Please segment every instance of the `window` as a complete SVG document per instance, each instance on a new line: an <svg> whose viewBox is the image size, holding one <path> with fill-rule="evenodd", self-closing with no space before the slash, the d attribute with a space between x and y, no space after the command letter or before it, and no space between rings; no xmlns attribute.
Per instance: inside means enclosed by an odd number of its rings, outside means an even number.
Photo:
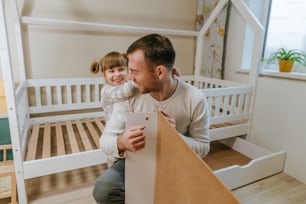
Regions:
<svg viewBox="0 0 306 204"><path fill-rule="evenodd" d="M254 15L263 26L265 26L267 21L267 17L271 0L244 0L249 9L251 10ZM244 39L242 56L242 60L241 69L244 70L249 70L251 66L251 61L252 53L250 52L253 48L254 33L253 32L249 25L246 25L245 35Z"/></svg>
<svg viewBox="0 0 306 204"><path fill-rule="evenodd" d="M274 51L281 47L289 49L300 49L306 51L306 12L305 14L306 6L306 0L273 0L270 6L269 19L268 25L266 29L266 37L263 56L267 57ZM299 72L306 73L306 68L299 64L295 64L293 72ZM266 65L264 69L271 70L278 70L277 66L272 64L273 65Z"/></svg>

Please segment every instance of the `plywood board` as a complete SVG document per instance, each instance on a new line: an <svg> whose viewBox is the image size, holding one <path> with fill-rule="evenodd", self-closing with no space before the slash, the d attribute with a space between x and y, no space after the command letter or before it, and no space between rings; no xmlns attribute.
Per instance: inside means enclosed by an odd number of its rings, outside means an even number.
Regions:
<svg viewBox="0 0 306 204"><path fill-rule="evenodd" d="M129 204L155 203L153 204L173 203L180 204L227 203L225 204L240 203L237 199L214 174L210 168L206 165L204 161L195 154L177 133L168 123L164 117L159 113L137 113L128 115L127 121L128 125L139 125L146 124L146 136L151 139L156 139L156 142L150 141L152 145L148 144L142 151L132 153L128 152L126 160L126 203ZM147 118L154 119L155 116L157 122L151 121L146 123L143 119ZM146 152L155 155L144 154Z"/></svg>
<svg viewBox="0 0 306 204"><path fill-rule="evenodd" d="M137 152L127 152L126 156L125 171L125 187L126 191L125 204L153 204L154 198L154 188L156 164L156 153L157 131L157 113L141 113L135 114L131 113L127 113L127 121L126 125L128 129L128 127L141 125L145 126L144 132L146 136L146 144L145 148Z"/></svg>
<svg viewBox="0 0 306 204"><path fill-rule="evenodd" d="M251 160L252 159L248 157L239 152L234 150L227 146L217 141L213 141L215 142L211 142L210 149L210 153L203 159L213 171L220 169L234 165L238 165L242 166L248 164Z"/></svg>

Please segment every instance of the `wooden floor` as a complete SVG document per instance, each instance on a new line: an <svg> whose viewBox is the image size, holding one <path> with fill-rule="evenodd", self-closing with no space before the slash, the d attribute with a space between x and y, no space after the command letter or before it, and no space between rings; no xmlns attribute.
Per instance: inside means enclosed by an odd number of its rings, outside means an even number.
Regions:
<svg viewBox="0 0 306 204"><path fill-rule="evenodd" d="M95 204L92 194L92 190L95 180L107 166L102 165L91 167L78 170L32 179L27 182L28 195L30 204L46 204L50 203L55 204L91 204ZM283 173L278 174L232 191L243 204L299 204L306 203L306 185L299 182L293 178ZM9 203L9 200L0 200L1 204Z"/></svg>

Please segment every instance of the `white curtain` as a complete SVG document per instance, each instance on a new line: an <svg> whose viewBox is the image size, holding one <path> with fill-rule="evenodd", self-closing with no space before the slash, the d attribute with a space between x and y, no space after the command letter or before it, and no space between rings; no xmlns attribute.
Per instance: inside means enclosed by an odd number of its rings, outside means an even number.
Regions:
<svg viewBox="0 0 306 204"><path fill-rule="evenodd" d="M203 62L201 68L201 75L213 78L223 78L223 64L224 44L228 10L229 5L227 4L219 14L217 18L213 23L208 31L205 36L205 42L203 54ZM203 25L218 2L218 0L198 0L198 12L196 20L196 30L200 30Z"/></svg>

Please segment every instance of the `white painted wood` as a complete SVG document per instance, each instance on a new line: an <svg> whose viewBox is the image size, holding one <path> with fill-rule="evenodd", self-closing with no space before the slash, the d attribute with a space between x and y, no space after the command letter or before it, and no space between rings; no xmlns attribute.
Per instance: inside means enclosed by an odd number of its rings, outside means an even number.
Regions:
<svg viewBox="0 0 306 204"><path fill-rule="evenodd" d="M89 109L101 107L101 103L97 102L93 103L87 103L89 104L84 103L80 103L64 104L60 106L56 105L37 106L28 107L30 108L28 110L30 114L35 113L45 113L52 112L67 111L72 110Z"/></svg>
<svg viewBox="0 0 306 204"><path fill-rule="evenodd" d="M55 79L33 80L29 80L27 81L25 89L28 87L36 90L34 94L35 101L34 106L30 106L28 110L30 114L31 113L41 113L61 111L97 108L101 106L100 101L99 101L101 89L100 87L104 81L100 78L97 77L93 78L87 78L65 79ZM46 104L42 104L41 99L46 97ZM46 90L46 96L40 95L42 94L41 90ZM94 98L90 98L91 91L93 91L95 96ZM54 94L54 91L51 91L51 87L56 90L56 94ZM52 100L52 97L57 97L56 99ZM63 98L64 94L67 97ZM82 89L83 86L86 89ZM85 99L85 101L81 101ZM65 89L62 88L65 87Z"/></svg>
<svg viewBox="0 0 306 204"><path fill-rule="evenodd" d="M249 84L252 86L256 86L259 71L260 63L262 48L262 44L264 36L264 29L260 22L257 19L249 9L245 3L244 1L238 0L231 0L232 3L238 11L239 13L245 21L250 27L254 33L254 41L253 43L251 67L249 77Z"/></svg>
<svg viewBox="0 0 306 204"><path fill-rule="evenodd" d="M18 5L17 4L17 0L13 0L15 1L11 1L13 5L12 13L13 13L15 20L15 29L16 35L15 35L17 50L18 63L18 67L20 82L22 82L22 83L26 81L26 70L24 56L23 42L22 35L20 18Z"/></svg>
<svg viewBox="0 0 306 204"><path fill-rule="evenodd" d="M86 85L85 88L85 92L86 96L85 94L86 99L85 102L88 103L89 103L91 99L90 96L90 85Z"/></svg>
<svg viewBox="0 0 306 204"><path fill-rule="evenodd" d="M281 151L276 153L274 153L238 137L234 137L236 138L231 138L220 141L221 143L246 156L252 159L248 164L242 166L236 165L231 166L214 171L217 176L222 180L229 189L233 189L250 183L271 175L281 172L283 169L285 161L285 152Z"/></svg>
<svg viewBox="0 0 306 204"><path fill-rule="evenodd" d="M99 149L95 149L97 150L92 150L84 152L78 152L80 153L62 155L62 156L51 157L43 159L28 161L23 162L24 172L24 179L28 179L46 175L57 173L80 168L106 163L107 159L104 153Z"/></svg>
<svg viewBox="0 0 306 204"><path fill-rule="evenodd" d="M52 104L51 86L46 86L45 89L46 95L45 99L46 97L46 103L48 104Z"/></svg>
<svg viewBox="0 0 306 204"><path fill-rule="evenodd" d="M228 107L229 105L229 96L225 96L224 99L223 104L222 102L222 107L221 107L223 111L222 114L223 116L227 114L229 112L230 108Z"/></svg>
<svg viewBox="0 0 306 204"><path fill-rule="evenodd" d="M206 97L217 96L233 95L238 94L245 93L252 93L254 90L254 88L249 86L242 86L240 87L230 87L214 89L201 89L201 90L205 95Z"/></svg>
<svg viewBox="0 0 306 204"><path fill-rule="evenodd" d="M16 103L15 96L15 87L12 70L12 62L10 54L10 48L8 34L8 29L6 23L6 15L5 0L1 0L0 3L0 46L0 58L2 71L4 78L5 89L6 97L6 101L8 105L8 113L10 130L10 134L16 136L11 138L11 142L13 146L14 166L16 174L16 179L18 191L18 197L19 203L27 203L27 200L25 188L25 183L23 179L23 168L22 163L23 159L22 155L22 151L20 148L21 144L20 143L20 133L18 127L18 116Z"/></svg>
<svg viewBox="0 0 306 204"><path fill-rule="evenodd" d="M253 144L245 140L238 137L234 137L236 138L225 139L227 140L222 140L221 142L232 149L237 151L252 159L256 159L257 158L266 156L272 153L272 152L267 150L263 148Z"/></svg>
<svg viewBox="0 0 306 204"><path fill-rule="evenodd" d="M222 169L213 172L223 181L223 183L231 190L261 179L275 174L283 171L283 168L285 160L285 152L281 151L281 152L269 154L269 155L252 160L249 164L242 166L235 165Z"/></svg>
<svg viewBox="0 0 306 204"><path fill-rule="evenodd" d="M25 17L25 16L21 18L22 23L26 24L35 25L41 25L57 27L61 27L73 29L92 30L98 30L118 32L131 33L159 33L167 35L168 34L180 36L189 36L193 37L198 35L198 32L194 31L182 30L167 29L157 28L142 27L132 26L120 25L106 24L87 22L77 21L65 20L53 19L43 18Z"/></svg>
<svg viewBox="0 0 306 204"><path fill-rule="evenodd" d="M211 124L220 124L228 122L228 123L238 121L244 121L248 120L251 116L251 113L244 113L240 114L233 114L218 116L211 117L210 120Z"/></svg>
<svg viewBox="0 0 306 204"><path fill-rule="evenodd" d="M202 87L201 86L197 87L196 85L196 87L201 89L202 88L209 88L214 86L229 87L239 86L246 85L246 84L233 81L224 80L211 78L203 76L191 75L185 75L178 77L183 81L185 81L191 84L193 83L191 82L203 82L198 84L203 84L207 85Z"/></svg>
<svg viewBox="0 0 306 204"><path fill-rule="evenodd" d="M51 116L41 117L33 118L31 119L31 123L36 124L34 123L38 123L51 122L60 121L71 120L83 118L93 118L98 117L96 118L101 118L105 117L105 113L101 111L101 112L84 113L72 114L68 114L64 115L64 114L56 116Z"/></svg>
<svg viewBox="0 0 306 204"><path fill-rule="evenodd" d="M126 126L129 127L142 125L145 126L144 133L146 136L146 144L145 148L139 151L135 152L126 152L125 173L127 175L125 179L125 204L144 204L142 203L150 204L154 204L154 194L156 162L156 152L157 132L158 128L157 119L157 113L155 112L153 113L127 113L127 121Z"/></svg>
<svg viewBox="0 0 306 204"><path fill-rule="evenodd" d="M234 137L245 135L248 133L249 124L248 123L245 123L241 124L225 127L220 128L212 129L208 132L210 132L210 137L211 141L221 140L222 139Z"/></svg>

